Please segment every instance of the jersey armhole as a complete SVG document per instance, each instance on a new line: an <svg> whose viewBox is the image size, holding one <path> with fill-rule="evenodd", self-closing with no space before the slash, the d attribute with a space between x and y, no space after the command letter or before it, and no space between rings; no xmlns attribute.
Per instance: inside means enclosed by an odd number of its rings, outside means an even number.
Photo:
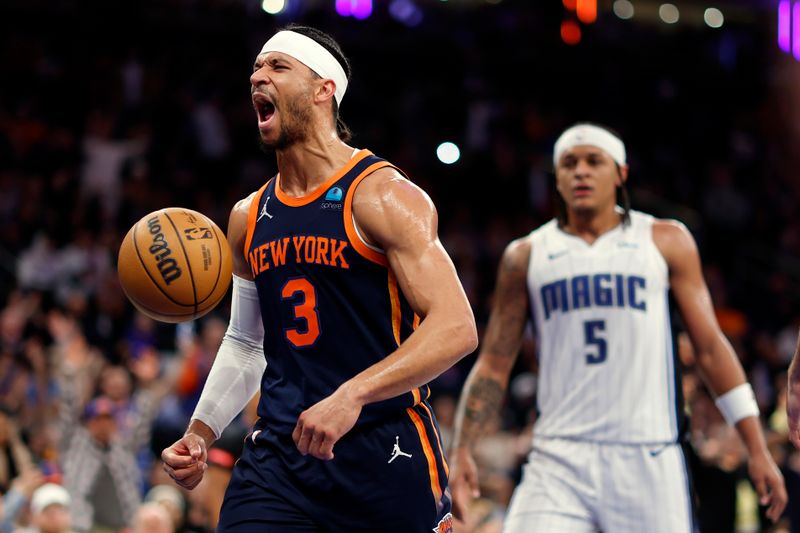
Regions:
<svg viewBox="0 0 800 533"><path fill-rule="evenodd" d="M252 240L257 219L260 200L264 192L274 178L271 178L258 190L253 198L248 212L246 233L243 253L245 258L247 258Z"/></svg>
<svg viewBox="0 0 800 533"><path fill-rule="evenodd" d="M395 168L391 163L384 161L380 161L366 168L352 183L348 189L344 204L344 223L345 229L348 239L359 254L365 258L375 263L388 267L388 261L383 250L366 243L356 226L352 205L355 192L359 184L368 176L380 168L388 167Z"/></svg>

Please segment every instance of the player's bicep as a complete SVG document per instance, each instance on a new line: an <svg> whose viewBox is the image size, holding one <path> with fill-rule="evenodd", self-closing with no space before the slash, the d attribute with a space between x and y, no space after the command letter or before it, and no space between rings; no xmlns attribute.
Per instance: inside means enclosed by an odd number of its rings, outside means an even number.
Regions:
<svg viewBox="0 0 800 533"><path fill-rule="evenodd" d="M527 274L531 248L527 238L511 243L505 251L498 270L490 317L481 347L481 359L493 366L509 370L515 361L520 349L526 324L530 315L527 285Z"/></svg>
<svg viewBox="0 0 800 533"><path fill-rule="evenodd" d="M432 201L420 188L392 171L372 180L365 180L358 189L354 207L357 224L371 242L381 247L404 295L416 313L423 318L429 314L436 305L448 307L449 311L457 313L471 311L453 263L438 238L438 217Z"/></svg>
<svg viewBox="0 0 800 533"><path fill-rule="evenodd" d="M672 292L693 343L698 349L703 350L715 343L719 334L719 328L708 288L704 280L699 253L695 241L686 228L681 225L671 224L654 227L654 237L668 264L670 284Z"/></svg>

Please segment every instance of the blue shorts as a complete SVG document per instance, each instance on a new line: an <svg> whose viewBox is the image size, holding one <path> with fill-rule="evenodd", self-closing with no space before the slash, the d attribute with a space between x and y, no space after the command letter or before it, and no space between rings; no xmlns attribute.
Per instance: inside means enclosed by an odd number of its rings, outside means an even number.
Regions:
<svg viewBox="0 0 800 533"><path fill-rule="evenodd" d="M355 533L364 532L409 533L452 532L446 464L439 439L439 430L427 404L422 403L390 419L358 426L345 435L334 447L335 459L328 461L300 455L290 435L275 434L266 427L248 437L240 460L236 463L223 503L217 531L293 533Z"/></svg>

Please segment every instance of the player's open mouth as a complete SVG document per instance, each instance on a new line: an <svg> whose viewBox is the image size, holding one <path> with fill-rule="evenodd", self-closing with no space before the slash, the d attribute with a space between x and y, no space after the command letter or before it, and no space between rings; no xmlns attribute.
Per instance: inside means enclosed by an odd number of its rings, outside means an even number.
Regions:
<svg viewBox="0 0 800 533"><path fill-rule="evenodd" d="M253 104L258 116L259 124L259 129L267 126L270 120L275 115L275 107L273 103L267 99L267 97L256 93L253 97Z"/></svg>

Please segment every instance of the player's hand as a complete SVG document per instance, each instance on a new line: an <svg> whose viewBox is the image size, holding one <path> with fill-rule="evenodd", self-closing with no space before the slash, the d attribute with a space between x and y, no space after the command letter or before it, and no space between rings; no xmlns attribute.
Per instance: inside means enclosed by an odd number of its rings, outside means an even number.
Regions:
<svg viewBox="0 0 800 533"><path fill-rule="evenodd" d="M305 455L309 454L319 459L330 460L334 458L333 448L336 442L354 426L361 412L362 405L351 397L346 387L341 387L333 394L301 413L292 435L294 441L301 454Z"/></svg>
<svg viewBox="0 0 800 533"><path fill-rule="evenodd" d="M472 454L468 448L457 448L454 453L450 466L450 479L449 484L452 496L452 507L454 516L460 520L466 521L469 503L480 496L480 492L478 480L478 470Z"/></svg>
<svg viewBox="0 0 800 533"><path fill-rule="evenodd" d="M185 488L190 490L194 488L200 483L207 468L207 448L205 440L197 434L188 433L179 440L169 447L163 450L161 455L164 469L176 483Z"/></svg>
<svg viewBox="0 0 800 533"><path fill-rule="evenodd" d="M757 456L751 457L749 465L749 475L756 489L759 499L761 505L769 506L766 513L767 517L774 522L779 519L787 503L788 499L783 477L773 459L768 454L761 454Z"/></svg>
<svg viewBox="0 0 800 533"><path fill-rule="evenodd" d="M788 386L786 391L787 401L787 410L789 429L789 438L796 448L800 449L800 375L796 375L793 364L789 371Z"/></svg>

